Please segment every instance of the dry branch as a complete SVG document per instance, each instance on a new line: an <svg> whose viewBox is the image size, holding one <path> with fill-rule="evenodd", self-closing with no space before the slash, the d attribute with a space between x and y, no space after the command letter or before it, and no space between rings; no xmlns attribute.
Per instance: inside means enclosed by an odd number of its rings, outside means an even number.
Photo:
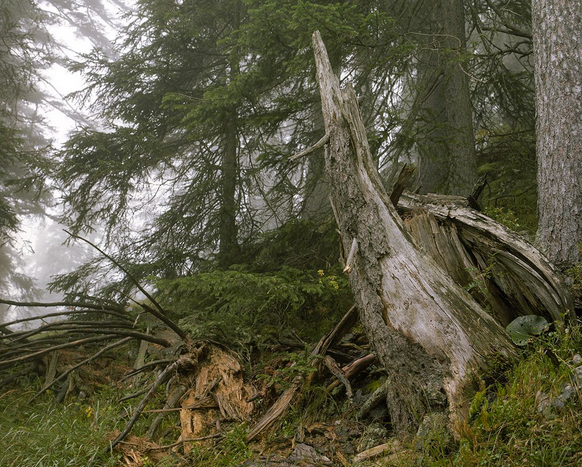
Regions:
<svg viewBox="0 0 582 467"><path fill-rule="evenodd" d="M155 309L145 304L140 303L140 306L146 311L154 316L165 324L177 334L181 338L185 340L189 339L187 333L184 331L170 319L166 316L166 312L156 300L147 291L131 273L117 261L92 242L80 236L71 233L65 230L71 237L84 241L108 259L116 266L127 275L127 276L155 307Z"/></svg>
<svg viewBox="0 0 582 467"><path fill-rule="evenodd" d="M103 454L105 454L111 450L127 436L136 422L149 401L157 389L171 374L177 370L182 363L180 359L171 364L163 371L160 374L156 379L145 396L140 402L136 408L132 416L124 429L110 444L107 448L103 450Z"/></svg>

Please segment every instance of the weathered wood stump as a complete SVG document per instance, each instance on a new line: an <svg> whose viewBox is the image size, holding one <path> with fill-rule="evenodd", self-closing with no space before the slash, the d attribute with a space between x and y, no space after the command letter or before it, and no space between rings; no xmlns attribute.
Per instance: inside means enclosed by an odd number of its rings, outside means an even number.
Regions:
<svg viewBox="0 0 582 467"><path fill-rule="evenodd" d="M327 143L325 153L326 173L330 181L332 203L345 253L350 252L346 267L362 323L379 359L389 374L387 402L393 426L398 431L411 431L430 413L448 411L453 432L465 416L467 396L475 372L486 369L493 355L501 355L510 359L516 357L515 349L502 325L511 317L501 293L497 301L503 304L496 319L461 286L479 278L488 263L481 256L495 255L509 271L515 263L504 260L518 250L495 248L495 240L511 234L504 231L485 241L472 233L471 227L483 220L469 211L459 218L465 222L462 236L449 208L432 207L422 215L412 215L406 226L386 193L372 159L354 91L350 86L341 91L338 78L333 73L321 36L316 32L313 39ZM549 315L556 319L567 300L560 298L559 283L555 289L540 287L539 294L545 298ZM527 284L518 286L522 294L514 299L535 309L535 298L528 296ZM504 283L500 272L497 287L511 296L513 284ZM405 209L412 213L416 207L413 196L402 199ZM475 242L473 261L463 243ZM476 264L483 269L472 272ZM457 276L453 278L445 269Z"/></svg>
<svg viewBox="0 0 582 467"><path fill-rule="evenodd" d="M421 249L433 258L459 285L468 290L477 301L494 316L496 320L505 326L518 316L533 314L543 316L549 321L561 321L565 315L570 316L573 310L572 298L558 271L537 249L518 234L470 207L468 201L462 197L433 195L421 195L405 192L398 202L398 211L404 218L406 226Z"/></svg>

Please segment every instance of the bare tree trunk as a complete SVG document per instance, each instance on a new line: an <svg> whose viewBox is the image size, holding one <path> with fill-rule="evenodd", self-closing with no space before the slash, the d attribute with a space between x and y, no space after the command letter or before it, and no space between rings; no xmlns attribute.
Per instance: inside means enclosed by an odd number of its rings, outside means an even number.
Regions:
<svg viewBox="0 0 582 467"><path fill-rule="evenodd" d="M423 193L432 192L467 196L473 188L477 178L477 171L472 119L472 111L467 74L463 70L463 56L466 52L464 9L462 0L440 0L424 3L420 10L419 19L421 23L416 28L427 33L420 36L425 38L420 56L419 68L418 98L421 102L421 115L417 126L419 153L419 182Z"/></svg>
<svg viewBox="0 0 582 467"><path fill-rule="evenodd" d="M534 0L532 4L537 120L536 124L538 168L538 213L539 217L538 240L550 259L557 264L567 266L580 261L579 250L582 240L582 44L582 5L581 1L557 0Z"/></svg>
<svg viewBox="0 0 582 467"><path fill-rule="evenodd" d="M389 383L387 400L393 424L397 430L410 431L419 423L426 413L449 410L453 429L464 416L466 395L473 371L486 368L489 356L497 352L511 358L514 354L514 348L503 328L489 315L429 257L420 251L404 226L384 189L372 160L353 89L340 90L339 81L333 73L320 34L314 33L314 46L324 119L329 142L326 152L326 171L330 180L332 201L345 252L355 243L357 250L352 264L348 264L350 281L363 325L380 361L389 373Z"/></svg>
<svg viewBox="0 0 582 467"><path fill-rule="evenodd" d="M232 110L227 118L225 125L224 145L221 169L221 198L219 226L219 261L222 266L229 266L234 260L238 252L237 230L236 217L237 204L236 199L236 192L238 172L238 138L236 120L236 110Z"/></svg>
<svg viewBox="0 0 582 467"><path fill-rule="evenodd" d="M237 224L236 220L237 208L236 190L238 185L238 143L239 139L238 130L238 116L237 109L234 104L226 111L224 126L224 144L221 168L221 200L219 217L219 264L224 268L234 263L239 252ZM236 50L230 52L229 63L230 67L229 74L229 79L234 81L240 72L240 65ZM235 31L240 25L241 3L236 2L232 27Z"/></svg>

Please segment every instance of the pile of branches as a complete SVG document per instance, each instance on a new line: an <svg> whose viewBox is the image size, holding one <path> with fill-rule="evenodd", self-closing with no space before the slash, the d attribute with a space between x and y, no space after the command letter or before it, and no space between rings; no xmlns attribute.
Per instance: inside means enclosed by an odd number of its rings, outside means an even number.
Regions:
<svg viewBox="0 0 582 467"><path fill-rule="evenodd" d="M156 431L167 412L180 411L181 436L172 446L182 445L187 453L187 443L220 436L220 432L207 436L208 426L221 420L248 420L253 410L253 401L257 396L257 391L243 381L242 366L234 352L214 342L195 342L169 317L167 312L120 263L83 237L73 236L88 243L118 267L146 298L147 302L135 302L136 306L130 307L110 300L87 298L81 301L66 301L50 303L20 302L0 298L0 303L11 306L55 309L56 311L3 323L0 327L0 374L6 370L7 377L0 379L0 387L34 371L46 373L45 384L32 398L33 400L61 382L61 391L57 390L57 401L63 400L71 387L71 376L81 368L114 349L137 342L140 349L134 369L125 375L123 379L134 377L146 371L156 370L155 376L141 389L121 400L141 397L124 429L103 449L103 453L113 449L127 438L142 412L160 412L147 433L150 440L156 439ZM339 342L358 320L357 310L353 307L332 331L321 339L312 352L312 362L335 376L338 384L344 384L348 397L352 394L349 379L374 362L374 355L361 356L345 368L340 368L328 350ZM250 432L247 438L250 442L280 418L301 388L306 379L304 375L296 378ZM81 348L84 353L89 349L94 349L78 361L57 372L57 354ZM158 390L165 383L167 396L163 408L145 411L146 407ZM144 357L148 346L163 350L154 353L163 357L145 363ZM31 329L19 330L39 320L42 324ZM153 326L157 331L152 334L146 326Z"/></svg>

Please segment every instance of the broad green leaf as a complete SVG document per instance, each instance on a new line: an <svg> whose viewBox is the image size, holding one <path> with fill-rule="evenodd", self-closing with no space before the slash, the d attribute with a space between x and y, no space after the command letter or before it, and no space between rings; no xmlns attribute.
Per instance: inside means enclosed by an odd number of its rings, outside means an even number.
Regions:
<svg viewBox="0 0 582 467"><path fill-rule="evenodd" d="M509 324L506 329L510 335L514 343L519 346L524 346L534 336L539 335L544 332L549 328L549 323L544 317L536 315L527 315L518 317Z"/></svg>

